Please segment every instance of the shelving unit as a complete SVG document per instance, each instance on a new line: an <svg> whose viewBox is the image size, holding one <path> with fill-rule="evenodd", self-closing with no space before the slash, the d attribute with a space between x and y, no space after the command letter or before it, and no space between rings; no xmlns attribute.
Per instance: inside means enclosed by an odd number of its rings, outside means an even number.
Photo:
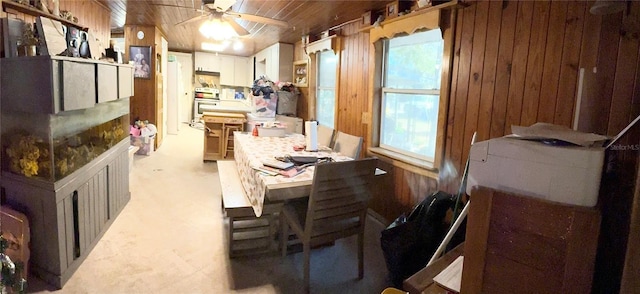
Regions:
<svg viewBox="0 0 640 294"><path fill-rule="evenodd" d="M294 85L298 87L307 87L308 85L308 64L306 60L299 60L301 61L296 61L292 64L294 64L293 69L293 77Z"/></svg>
<svg viewBox="0 0 640 294"><path fill-rule="evenodd" d="M69 26L73 26L78 28L84 31L88 31L88 28L80 26L79 24L72 22L68 20L30 6L17 3L10 0L1 0L3 12L7 12L7 9L11 9L17 12L19 12L37 17L42 16L59 21L65 25Z"/></svg>

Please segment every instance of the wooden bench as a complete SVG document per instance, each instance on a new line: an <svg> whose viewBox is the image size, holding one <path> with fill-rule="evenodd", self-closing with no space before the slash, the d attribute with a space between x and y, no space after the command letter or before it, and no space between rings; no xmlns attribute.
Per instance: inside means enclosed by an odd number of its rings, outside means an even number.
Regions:
<svg viewBox="0 0 640 294"><path fill-rule="evenodd" d="M276 240L278 215L282 207L282 203L265 203L263 209L262 217L256 217L253 209L243 187L240 179L235 161L217 161L219 175L220 179L222 196L222 208L229 220L228 248L230 257L234 257L269 252L275 252L277 248Z"/></svg>

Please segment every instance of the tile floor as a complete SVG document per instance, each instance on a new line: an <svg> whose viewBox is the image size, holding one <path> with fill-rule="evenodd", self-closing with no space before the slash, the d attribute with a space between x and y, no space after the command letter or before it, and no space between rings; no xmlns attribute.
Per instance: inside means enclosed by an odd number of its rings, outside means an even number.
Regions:
<svg viewBox="0 0 640 294"><path fill-rule="evenodd" d="M136 156L130 178L131 201L127 205L80 267L60 291L33 277L29 278L28 292L37 293L302 293L302 253L291 254L282 259L278 253L252 257L229 259L226 250L226 223L220 208L220 186L215 162L202 162L203 131L182 124L179 134L166 136L161 148L150 156ZM379 293L389 285L385 263L379 244L379 238L383 225L370 218L367 223L365 254L365 278L357 281L356 241L354 237L338 241L335 245L314 250L311 259L311 293Z"/></svg>

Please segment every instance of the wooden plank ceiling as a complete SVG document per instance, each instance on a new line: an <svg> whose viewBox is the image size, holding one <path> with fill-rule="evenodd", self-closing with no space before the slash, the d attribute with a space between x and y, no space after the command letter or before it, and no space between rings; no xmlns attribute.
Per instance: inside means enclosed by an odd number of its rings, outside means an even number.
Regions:
<svg viewBox="0 0 640 294"><path fill-rule="evenodd" d="M384 0L364 1L338 1L334 0L322 1L314 1L296 0L292 1L250 0L237 0L230 9L231 11L250 14L287 21L291 27L286 28L241 20L236 22L249 31L250 35L242 38L245 48L244 52L235 54L248 56L279 41L292 44L300 40L303 35L314 35L330 28L361 17L363 13L369 10L383 10L389 1ZM200 51L200 43L206 40L198 33L198 28L202 21L193 22L183 25L176 24L201 14L195 10L201 8L202 0L98 0L111 9L111 29L113 33L122 33L124 25L154 25L162 31L167 38L170 50L181 51ZM187 8L171 7L165 5L183 6Z"/></svg>

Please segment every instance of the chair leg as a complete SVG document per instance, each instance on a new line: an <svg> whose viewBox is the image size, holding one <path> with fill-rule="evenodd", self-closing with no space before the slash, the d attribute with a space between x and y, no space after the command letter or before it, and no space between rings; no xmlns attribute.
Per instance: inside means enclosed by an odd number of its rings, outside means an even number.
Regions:
<svg viewBox="0 0 640 294"><path fill-rule="evenodd" d="M310 244L308 243L303 243L304 266L304 284L305 292L309 294L310 288Z"/></svg>
<svg viewBox="0 0 640 294"><path fill-rule="evenodd" d="M362 279L364 274L364 256L363 252L364 242L364 232L361 231L358 235L358 279Z"/></svg>
<svg viewBox="0 0 640 294"><path fill-rule="evenodd" d="M280 216L280 227L281 225L280 232L281 253L281 257L285 257L287 253L288 232L288 224L286 219L283 213L281 211Z"/></svg>

